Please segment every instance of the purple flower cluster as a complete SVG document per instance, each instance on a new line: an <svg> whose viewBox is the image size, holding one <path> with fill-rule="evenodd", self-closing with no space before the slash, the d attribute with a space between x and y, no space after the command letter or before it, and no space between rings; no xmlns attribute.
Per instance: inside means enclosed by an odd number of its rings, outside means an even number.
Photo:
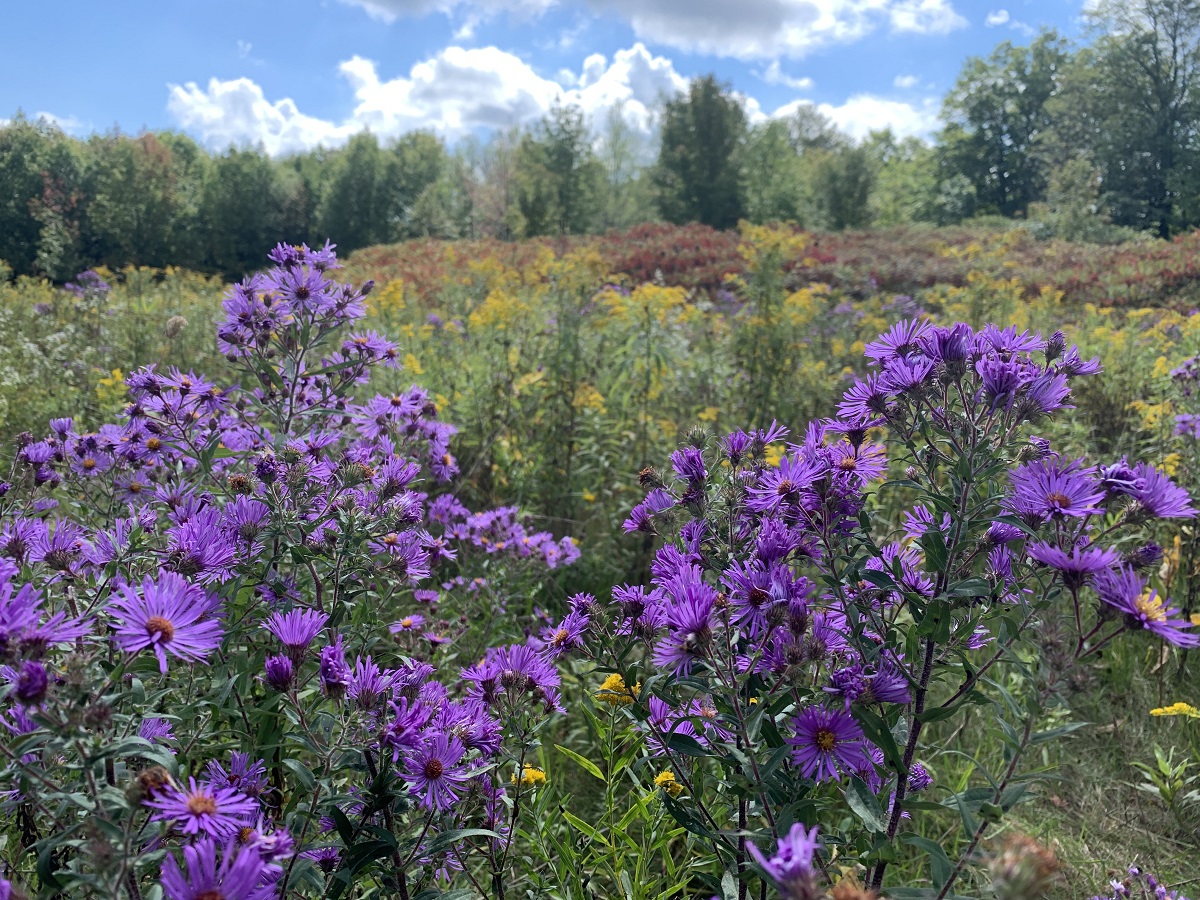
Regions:
<svg viewBox="0 0 1200 900"><path fill-rule="evenodd" d="M57 728L90 730L107 744L180 754L179 762L203 747L182 731L213 715L188 706L217 668L240 715L233 732L254 742L256 704L265 703L284 723L302 721L307 752L319 733L338 749L330 764L344 767L351 749L400 784L401 804L445 816L444 827L480 827L510 835L499 757L507 718L541 721L561 707L554 655L577 648L578 616L544 640L491 649L450 690L430 661L470 622L469 607L439 621L442 602L487 603L498 588L482 578L540 577L579 558L576 542L529 529L516 506L474 513L450 493L423 493L419 484L444 485L459 472L449 446L455 431L421 387L358 399L374 367L400 367L398 348L376 332L352 329L368 292L330 279L337 262L332 248L278 246L270 255L275 267L230 289L218 335L220 348L245 374L249 389L222 386L193 371L144 367L126 378L129 400L119 421L88 432L70 418L53 420L45 438L21 437L12 478L0 491L0 722L15 735ZM239 750L176 785L135 755L119 763L142 785L140 798L165 830L148 848L169 848L161 882L168 898L276 896L282 860L293 856L292 837L271 823L281 808L282 769ZM337 866L340 848L300 847L308 858ZM444 845L435 857L418 854L415 866L457 866ZM21 762L55 779L54 762L31 752ZM237 660L263 659L259 679L242 679ZM359 812L379 828L385 806L373 801ZM81 291L101 290L91 279L80 278ZM403 613L414 599L424 614Z"/></svg>
<svg viewBox="0 0 1200 900"><path fill-rule="evenodd" d="M1111 894L1093 896L1092 900L1189 900L1186 896L1177 890L1171 890L1153 875L1135 866L1130 866L1127 871L1126 878L1114 879L1110 882Z"/></svg>

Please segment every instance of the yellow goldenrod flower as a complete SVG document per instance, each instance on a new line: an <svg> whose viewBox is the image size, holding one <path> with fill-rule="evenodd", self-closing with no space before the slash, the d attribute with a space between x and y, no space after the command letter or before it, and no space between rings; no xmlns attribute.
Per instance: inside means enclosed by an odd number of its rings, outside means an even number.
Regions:
<svg viewBox="0 0 1200 900"><path fill-rule="evenodd" d="M1200 719L1200 710L1189 704L1182 702L1176 702L1170 706L1151 710L1150 715L1158 717L1167 716L1183 716Z"/></svg>
<svg viewBox="0 0 1200 900"><path fill-rule="evenodd" d="M604 703L620 705L626 705L634 702L640 691L640 681L631 690L619 673L611 673L604 681L596 692L596 699Z"/></svg>
<svg viewBox="0 0 1200 900"><path fill-rule="evenodd" d="M655 786L664 790L672 797L677 797L683 790L683 785L676 781L673 771L667 770L660 773L654 780Z"/></svg>
<svg viewBox="0 0 1200 900"><path fill-rule="evenodd" d="M534 787L546 783L547 779L545 772L541 768L529 765L525 765L522 770L520 781L521 787ZM518 780L515 771L510 778L512 784L516 784Z"/></svg>

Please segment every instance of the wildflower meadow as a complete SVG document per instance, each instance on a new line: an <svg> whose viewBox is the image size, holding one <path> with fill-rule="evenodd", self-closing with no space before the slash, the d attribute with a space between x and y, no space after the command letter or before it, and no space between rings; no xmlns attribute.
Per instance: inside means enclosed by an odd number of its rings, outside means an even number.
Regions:
<svg viewBox="0 0 1200 900"><path fill-rule="evenodd" d="M1186 898L1200 891L1200 697L1193 650L1200 645L1200 318L1188 293L1195 238L1102 247L1038 241L1025 229L910 229L817 236L788 226L743 225L738 233L655 226L566 241L409 242L338 257L334 244L262 247L262 268L235 284L175 269L87 270L62 287L27 276L0 278L0 897L259 900L267 898L849 900L857 898Z"/></svg>

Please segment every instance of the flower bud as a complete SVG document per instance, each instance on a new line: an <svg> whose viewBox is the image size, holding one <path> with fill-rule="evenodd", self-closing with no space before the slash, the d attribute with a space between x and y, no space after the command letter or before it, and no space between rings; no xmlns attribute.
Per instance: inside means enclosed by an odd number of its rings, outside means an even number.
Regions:
<svg viewBox="0 0 1200 900"><path fill-rule="evenodd" d="M991 887L998 900L1026 900L1026 898L1042 896L1051 885L1060 868L1054 853L1026 835L1015 834L1009 836L1000 852L991 859L988 869L992 880Z"/></svg>

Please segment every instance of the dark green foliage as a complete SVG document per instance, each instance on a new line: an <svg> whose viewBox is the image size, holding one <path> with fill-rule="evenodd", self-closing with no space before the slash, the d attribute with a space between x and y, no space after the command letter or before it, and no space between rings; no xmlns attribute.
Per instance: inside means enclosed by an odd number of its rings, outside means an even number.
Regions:
<svg viewBox="0 0 1200 900"><path fill-rule="evenodd" d="M960 174L972 184L979 211L1011 216L1025 214L1029 204L1044 195L1046 170L1032 150L1039 138L1053 124L1047 104L1055 91L1061 71L1070 58L1065 41L1053 32L1043 33L1028 47L1015 47L1007 41L999 45L988 59L971 58L944 103L943 116L947 124L940 137L944 174L949 178Z"/></svg>
<svg viewBox="0 0 1200 900"><path fill-rule="evenodd" d="M522 236L581 234L590 230L599 194L602 169L591 146L591 135L580 109L556 104L534 129L522 138L516 157L516 205L520 215Z"/></svg>
<svg viewBox="0 0 1200 900"><path fill-rule="evenodd" d="M744 214L737 163L737 157L746 136L746 114L728 86L720 84L712 74L692 81L687 95L667 101L664 111L655 180L659 193L659 208L665 220L679 224L695 221L717 228L732 228Z"/></svg>

